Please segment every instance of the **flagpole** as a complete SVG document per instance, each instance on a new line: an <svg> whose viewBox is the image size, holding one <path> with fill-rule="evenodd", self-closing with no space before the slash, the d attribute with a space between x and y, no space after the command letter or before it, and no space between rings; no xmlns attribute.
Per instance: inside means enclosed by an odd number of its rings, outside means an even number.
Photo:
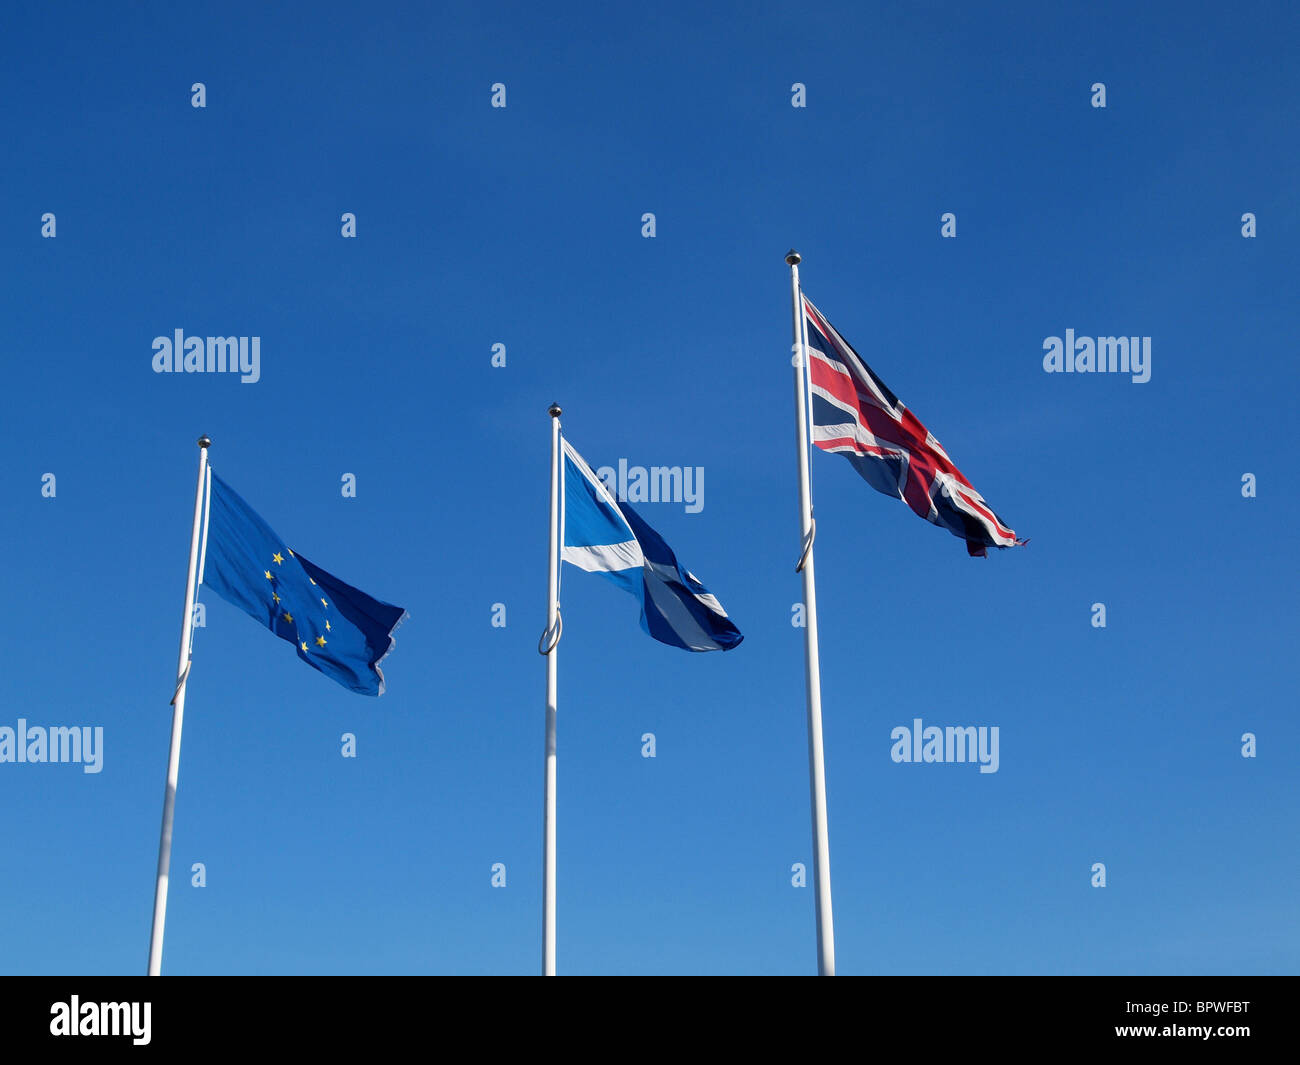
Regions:
<svg viewBox="0 0 1300 1065"><path fill-rule="evenodd" d="M197 440L200 453L179 657L176 690L172 700L173 716L161 830L148 968L148 976L160 976L168 889L175 800L178 776L185 697L190 661L196 569L200 552L200 534L203 516L210 439L205 434Z"/></svg>
<svg viewBox="0 0 1300 1065"><path fill-rule="evenodd" d="M548 412L552 419L551 475L549 528L550 540L548 579L548 622L539 650L547 659L544 783L543 940L543 976L556 976L556 748L557 714L557 647L562 630L559 611L558 592L560 557L560 422L561 408L553 403Z"/></svg>
<svg viewBox="0 0 1300 1065"><path fill-rule="evenodd" d="M792 249L784 259L790 267L792 293L797 446L799 475L799 498L802 553L797 569L802 572L805 613L805 665L811 800L818 966L819 976L835 975L834 943L821 709L820 675L813 547L815 524L812 514L809 461L807 342L805 338L798 268L802 256Z"/></svg>

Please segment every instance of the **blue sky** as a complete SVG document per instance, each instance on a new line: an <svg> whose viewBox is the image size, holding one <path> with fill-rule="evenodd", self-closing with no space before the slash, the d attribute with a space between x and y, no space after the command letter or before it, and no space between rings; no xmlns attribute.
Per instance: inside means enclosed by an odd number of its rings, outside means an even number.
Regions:
<svg viewBox="0 0 1300 1065"><path fill-rule="evenodd" d="M4 695L0 724L103 726L104 769L0 763L0 970L17 973L142 973L146 955L199 432L213 436L212 464L292 546L340 577L409 610L378 701L353 695L296 661L290 648L210 593L189 682L164 968L169 973L531 973L539 969L546 538L550 401L563 404L566 436L590 463L703 466L705 507L647 503L639 511L724 604L747 638L729 654L686 655L644 637L632 601L606 581L568 570L559 665L559 970L570 973L812 973L813 890L791 887L791 864L811 863L799 579L786 248L799 247L806 292L1030 545L971 561L959 541L870 489L838 456L812 455L837 956L841 973L1273 973L1298 971L1295 607L1295 280L1298 275L1296 11L1286 5L905 5L562 5L513 5L417 5L27 6L7 13L0 61L0 236L8 400L0 425ZM151 341L175 331L261 337L261 380L153 373ZM1152 337L1152 380L1043 373L1042 343L1065 333ZM889 733L919 716L926 724L1000 727L1000 767L894 764ZM356 213L357 238L340 237L341 213ZM1258 758L1241 757L1242 733L1258 735Z"/></svg>

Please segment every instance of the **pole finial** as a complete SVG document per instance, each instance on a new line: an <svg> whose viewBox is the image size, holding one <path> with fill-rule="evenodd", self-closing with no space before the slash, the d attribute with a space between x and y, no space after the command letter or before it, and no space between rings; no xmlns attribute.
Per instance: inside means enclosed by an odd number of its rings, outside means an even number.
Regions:
<svg viewBox="0 0 1300 1065"><path fill-rule="evenodd" d="M197 444L202 449L208 448L211 444L211 439L205 433L198 438Z"/></svg>
<svg viewBox="0 0 1300 1065"><path fill-rule="evenodd" d="M562 410L558 404L552 403L549 408L548 412L552 418L557 418L562 414Z"/></svg>
<svg viewBox="0 0 1300 1065"><path fill-rule="evenodd" d="M796 250L792 249L787 253L785 258L786 264L793 266L799 264L801 261L801 255Z"/></svg>

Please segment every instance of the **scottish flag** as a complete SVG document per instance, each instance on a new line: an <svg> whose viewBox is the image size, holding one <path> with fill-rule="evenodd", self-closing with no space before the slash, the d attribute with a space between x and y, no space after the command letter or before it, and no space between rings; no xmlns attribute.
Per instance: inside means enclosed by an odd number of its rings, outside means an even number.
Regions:
<svg viewBox="0 0 1300 1065"><path fill-rule="evenodd" d="M641 605L641 627L659 642L691 651L730 650L744 639L719 602L693 575L681 567L668 545L624 502L618 502L568 441L562 441L564 472L562 480L562 560L589 572L599 573L628 591Z"/></svg>
<svg viewBox="0 0 1300 1065"><path fill-rule="evenodd" d="M380 664L394 646L393 632L406 616L406 610L380 601L332 576L289 548L256 512L216 474L210 472L210 488L202 583L291 644L300 659L353 692L370 695L383 695L385 684Z"/></svg>

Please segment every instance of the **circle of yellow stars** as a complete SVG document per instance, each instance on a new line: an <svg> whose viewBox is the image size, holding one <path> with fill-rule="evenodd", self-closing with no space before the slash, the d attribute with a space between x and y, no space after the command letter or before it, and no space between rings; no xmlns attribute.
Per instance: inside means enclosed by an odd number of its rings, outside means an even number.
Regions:
<svg viewBox="0 0 1300 1065"><path fill-rule="evenodd" d="M281 566L285 560L281 552L275 552L272 557L272 562ZM294 620L292 614L286 610L280 615L287 624L293 624ZM317 636L315 640L316 647L324 648L327 643L325 636ZM274 582L275 578L272 570L268 569L264 572L265 579ZM299 646L303 652L309 652L310 648L307 642L299 640ZM274 602L278 605L281 601L281 597L273 589L272 596ZM327 631L331 631L331 622L326 618L325 625ZM320 601L327 610L329 605L326 599L322 597ZM308 580L312 585L316 585L315 580L308 575ZM292 549L285 548L289 555L293 556Z"/></svg>

